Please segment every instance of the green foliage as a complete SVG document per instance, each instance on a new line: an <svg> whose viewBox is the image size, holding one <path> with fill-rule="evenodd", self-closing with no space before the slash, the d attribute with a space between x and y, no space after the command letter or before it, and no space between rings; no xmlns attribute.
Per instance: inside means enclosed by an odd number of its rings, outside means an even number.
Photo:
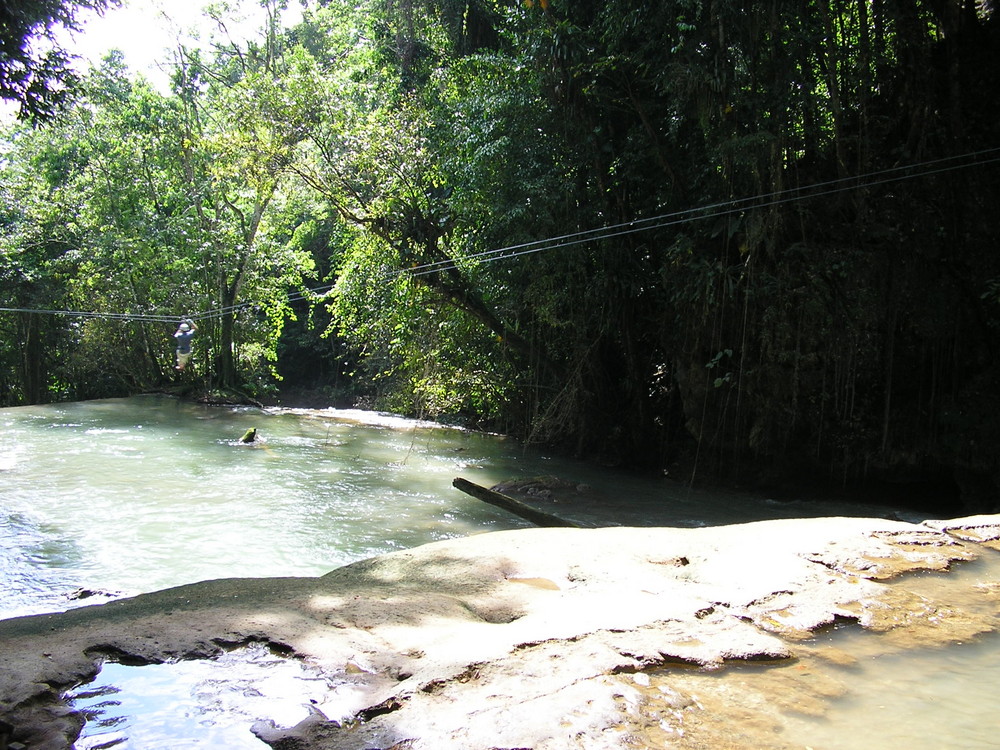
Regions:
<svg viewBox="0 0 1000 750"><path fill-rule="evenodd" d="M153 315L209 315L199 324L198 367L206 380L226 388L274 376L271 367L287 307L286 294L312 266L312 259L289 244L301 212L302 195L279 189L294 150L296 136L273 116L284 104L282 91L295 86L296 57L292 54L285 87L258 68L245 68L230 86L212 65L195 56L196 70L181 69L179 94L165 97L126 75L119 56L112 55L87 81L85 100L43 129L17 129L12 135L7 186L18 208L2 239L13 255L41 245L52 248L41 272L61 290L58 302L30 307ZM86 319L66 330L73 343L63 354L40 347L38 370L64 373L58 381L76 385L75 398L140 390L163 381L172 370L171 323L124 323L119 320ZM213 81L208 87L196 84L198 75ZM232 59L222 55L216 65L229 66ZM28 400L43 398L37 387Z"/></svg>
<svg viewBox="0 0 1000 750"><path fill-rule="evenodd" d="M0 98L19 104L19 116L23 119L42 120L50 118L69 102L78 83L78 77L71 68L69 55L57 45L53 30L59 27L79 32L78 12L83 11L100 12L107 8L118 4L118 0L5 0L0 6Z"/></svg>
<svg viewBox="0 0 1000 750"><path fill-rule="evenodd" d="M87 102L46 130L11 135L0 224L0 275L22 304L97 305L104 309L228 312L204 322L205 370L221 383L267 383L277 378L421 415L465 414L602 460L660 466L685 458L716 471L765 475L798 467L845 481L907 466L997 472L996 451L963 443L963 435L992 435L973 405L997 374L997 179L988 167L903 173L895 170L994 144L1000 88L996 17L991 7L942 3L702 2L698 0L504 3L487 0L370 1L308 8L298 28L282 31L272 18L258 39L240 48L219 41L211 52L184 51L175 69L173 94L163 97L125 75L113 58L90 78ZM15 368L12 348L0 349L3 377L23 399L54 383L65 394L99 369L125 384L154 381L169 362L160 331L86 321L26 328L40 369ZM321 286L315 293L288 294L310 282Z"/></svg>

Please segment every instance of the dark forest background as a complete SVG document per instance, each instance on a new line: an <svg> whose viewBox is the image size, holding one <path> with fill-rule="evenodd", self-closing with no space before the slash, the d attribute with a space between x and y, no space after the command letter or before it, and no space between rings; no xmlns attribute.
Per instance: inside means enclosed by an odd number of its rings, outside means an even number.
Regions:
<svg viewBox="0 0 1000 750"><path fill-rule="evenodd" d="M272 0L258 39L236 44L221 34L209 48L174 50L172 90L160 93L113 56L83 75L36 65L8 44L0 57L2 96L22 103L22 120L6 128L0 190L0 406L167 390L201 397L369 406L498 430L611 465L758 487L846 491L967 512L1000 510L1000 251L1000 16L990 0L371 0L349 8L335 1L306 6L302 23L282 25L283 3ZM171 333L181 314L199 323L194 372L173 371ZM45 27L0 20L5 41ZM82 4L52 2L64 15Z"/></svg>

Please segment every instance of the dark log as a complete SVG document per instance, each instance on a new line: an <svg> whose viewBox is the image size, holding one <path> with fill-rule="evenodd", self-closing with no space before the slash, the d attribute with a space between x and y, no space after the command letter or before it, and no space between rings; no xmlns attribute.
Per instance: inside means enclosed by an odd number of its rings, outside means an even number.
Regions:
<svg viewBox="0 0 1000 750"><path fill-rule="evenodd" d="M486 488L459 477L453 480L454 487L482 501L499 507L542 527L567 527L580 528L579 524L533 508L522 502L506 495Z"/></svg>

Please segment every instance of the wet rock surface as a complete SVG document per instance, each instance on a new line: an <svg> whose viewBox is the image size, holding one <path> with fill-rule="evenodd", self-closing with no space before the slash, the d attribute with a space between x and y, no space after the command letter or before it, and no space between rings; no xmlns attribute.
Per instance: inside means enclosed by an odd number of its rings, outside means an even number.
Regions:
<svg viewBox="0 0 1000 750"><path fill-rule="evenodd" d="M893 649L962 640L1000 625L1000 582L981 582L973 605L958 606L909 586L907 572L947 568L994 551L1000 538L1000 516L980 517L918 524L882 519L832 518L769 521L711 528L530 529L490 533L437 543L356 563L318 578L233 579L210 581L58 613L0 621L0 727L10 742L33 748L68 748L83 722L60 699L65 690L96 675L104 659L135 664L208 657L247 643L265 643L278 653L304 660L348 687L337 700L337 715L316 712L293 728L259 722L253 731L274 748L475 748L783 747L767 711L754 709L755 693L733 702L725 684L693 694L684 679L695 671L739 663L772 664L776 694L799 694L804 710L838 688L812 681L809 691L795 690L781 668L809 655L804 638L818 628L848 620L884 634Z"/></svg>

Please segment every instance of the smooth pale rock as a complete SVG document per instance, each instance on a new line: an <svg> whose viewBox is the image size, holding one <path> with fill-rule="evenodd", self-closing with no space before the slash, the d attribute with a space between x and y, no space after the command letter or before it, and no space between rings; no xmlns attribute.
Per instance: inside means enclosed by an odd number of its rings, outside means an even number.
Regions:
<svg viewBox="0 0 1000 750"><path fill-rule="evenodd" d="M911 603L893 587L893 577L910 570L947 568L951 561L975 559L981 546L1000 539L1000 516L916 525L884 519L833 518L768 521L734 526L688 529L671 528L533 529L498 532L435 543L353 564L318 578L234 579L209 581L55 614L0 621L0 718L14 727L12 739L34 748L68 748L81 722L59 702L60 691L94 676L104 658L137 664L209 656L247 642L262 642L305 659L351 686L337 716L315 713L293 729L259 723L254 732L277 748L588 748L624 748L642 744L643 731L670 736L669 716L638 723L645 685L627 675L663 665L718 666L731 659L788 659L797 638L840 617L883 630L913 622L892 612ZM997 627L987 614L961 620L962 633ZM948 640L947 621L933 632L943 641ZM680 694L672 705L687 705Z"/></svg>

